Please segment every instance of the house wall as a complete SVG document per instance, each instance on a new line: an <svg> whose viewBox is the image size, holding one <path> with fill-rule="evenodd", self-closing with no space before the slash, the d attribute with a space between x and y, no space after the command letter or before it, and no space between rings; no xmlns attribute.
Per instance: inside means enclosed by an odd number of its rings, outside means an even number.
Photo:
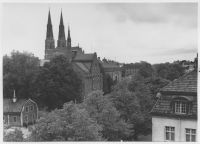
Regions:
<svg viewBox="0 0 200 144"><path fill-rule="evenodd" d="M35 103L30 100L27 101L27 102L23 107L22 111L23 123L25 123L25 116L28 116L28 123L33 122L32 116L34 112L35 114L35 120L37 117L38 112L37 105ZM29 110L27 113L25 110L26 106L30 107L28 108ZM31 111L31 105L33 105L33 111Z"/></svg>
<svg viewBox="0 0 200 144"><path fill-rule="evenodd" d="M175 141L186 141L185 127L186 128L196 129L196 133L197 131L197 120L191 119L180 119L179 121L179 118L172 118L157 116L152 116L152 141L157 142L157 141L164 142L165 140L165 126L168 126L175 127ZM197 140L197 133L196 135L196 142Z"/></svg>
<svg viewBox="0 0 200 144"><path fill-rule="evenodd" d="M12 126L20 126L21 123L20 114L4 114L4 124ZM13 117L16 117L17 119L16 123L15 121L14 123Z"/></svg>

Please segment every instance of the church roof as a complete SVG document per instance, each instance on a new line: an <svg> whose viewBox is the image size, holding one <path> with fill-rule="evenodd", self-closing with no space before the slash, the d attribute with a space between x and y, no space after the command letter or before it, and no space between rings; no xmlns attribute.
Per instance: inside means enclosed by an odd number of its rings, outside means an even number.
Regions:
<svg viewBox="0 0 200 144"><path fill-rule="evenodd" d="M80 54L76 55L73 61L92 61L94 57L94 54Z"/></svg>
<svg viewBox="0 0 200 144"><path fill-rule="evenodd" d="M30 99L17 99L16 103L15 101L14 103L12 98L4 98L3 101L3 111L4 113L15 112L21 112L22 108L22 106Z"/></svg>
<svg viewBox="0 0 200 144"><path fill-rule="evenodd" d="M166 86L162 89L160 90L163 91L179 92L197 92L197 71L195 70L183 76L177 80L174 81Z"/></svg>
<svg viewBox="0 0 200 144"><path fill-rule="evenodd" d="M75 62L75 64L79 66L84 72L89 73L89 71L85 65L83 63L79 62Z"/></svg>

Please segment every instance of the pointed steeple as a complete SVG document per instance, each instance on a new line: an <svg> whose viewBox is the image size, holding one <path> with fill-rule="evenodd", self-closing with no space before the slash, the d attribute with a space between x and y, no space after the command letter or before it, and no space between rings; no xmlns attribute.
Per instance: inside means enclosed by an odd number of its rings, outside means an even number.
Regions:
<svg viewBox="0 0 200 144"><path fill-rule="evenodd" d="M68 34L67 43L67 47L71 47L71 41L70 32L69 23L68 25Z"/></svg>
<svg viewBox="0 0 200 144"><path fill-rule="evenodd" d="M49 39L53 39L53 33L52 28L51 17L50 13L50 9L49 7L48 21L47 25L47 29L46 38Z"/></svg>
<svg viewBox="0 0 200 144"><path fill-rule="evenodd" d="M63 18L62 13L62 9L61 11L61 15L60 20L59 31L57 45L59 47L66 47L66 41L64 27Z"/></svg>
<svg viewBox="0 0 200 144"><path fill-rule="evenodd" d="M48 25L51 25L51 17L50 13L50 9L49 7L49 11L48 20Z"/></svg>
<svg viewBox="0 0 200 144"><path fill-rule="evenodd" d="M46 35L45 46L45 54L44 58L49 60L52 56L52 52L55 48L55 45L53 33L51 20L50 7L49 10L48 16L47 27Z"/></svg>
<svg viewBox="0 0 200 144"><path fill-rule="evenodd" d="M60 21L60 25L64 25L63 22L62 11L61 9L61 14Z"/></svg>

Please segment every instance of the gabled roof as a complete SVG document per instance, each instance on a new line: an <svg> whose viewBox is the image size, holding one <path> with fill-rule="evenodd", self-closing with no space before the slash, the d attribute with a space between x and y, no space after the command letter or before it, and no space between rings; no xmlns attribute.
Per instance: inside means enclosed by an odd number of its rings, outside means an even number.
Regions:
<svg viewBox="0 0 200 144"><path fill-rule="evenodd" d="M197 94L197 70L195 70L183 76L177 80L174 81L163 88L161 89L161 93L162 91L175 92L196 92Z"/></svg>
<svg viewBox="0 0 200 144"><path fill-rule="evenodd" d="M94 57L95 54L78 54L78 56L77 54L73 60L74 61L92 61Z"/></svg>
<svg viewBox="0 0 200 144"><path fill-rule="evenodd" d="M84 72L89 73L89 71L85 65L83 63L79 62L75 62L75 64L79 66Z"/></svg>
<svg viewBox="0 0 200 144"><path fill-rule="evenodd" d="M12 98L4 98L3 101L3 111L4 113L15 112L21 112L23 105L30 99L17 99L16 103L15 101L14 103Z"/></svg>
<svg viewBox="0 0 200 144"><path fill-rule="evenodd" d="M91 68L91 63L89 61L88 63L84 62L84 64L87 68L89 71Z"/></svg>
<svg viewBox="0 0 200 144"><path fill-rule="evenodd" d="M113 63L102 63L102 65L106 72L107 71L120 71L121 70L119 66L117 64Z"/></svg>

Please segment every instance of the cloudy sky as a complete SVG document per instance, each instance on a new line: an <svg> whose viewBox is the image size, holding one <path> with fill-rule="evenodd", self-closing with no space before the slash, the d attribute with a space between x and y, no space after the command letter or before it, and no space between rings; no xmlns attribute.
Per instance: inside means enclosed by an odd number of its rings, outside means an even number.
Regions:
<svg viewBox="0 0 200 144"><path fill-rule="evenodd" d="M172 62L175 60L182 60L184 59L193 61L198 50L198 33L197 29L198 15L198 3L3 3L3 54L10 54L11 50L27 51L42 59L44 58L45 42L49 7L50 5L51 18L53 26L53 32L56 45L57 45L58 34L61 10L62 8L66 37L67 35L67 27L69 22L71 32L72 46L80 45L86 53L97 52L97 56L119 61L119 62L132 63L141 61L146 61L152 64L157 63Z"/></svg>

